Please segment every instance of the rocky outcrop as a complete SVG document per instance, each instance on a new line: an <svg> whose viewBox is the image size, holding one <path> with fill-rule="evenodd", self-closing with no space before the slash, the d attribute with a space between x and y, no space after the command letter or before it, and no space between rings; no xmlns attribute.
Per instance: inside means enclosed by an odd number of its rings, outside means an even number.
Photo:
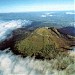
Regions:
<svg viewBox="0 0 75 75"><path fill-rule="evenodd" d="M73 26L67 26L69 27L65 27L58 29L59 32L66 35L70 35L75 37L75 27Z"/></svg>
<svg viewBox="0 0 75 75"><path fill-rule="evenodd" d="M1 42L0 43L0 50L3 50L12 46L13 44L13 35L12 37Z"/></svg>

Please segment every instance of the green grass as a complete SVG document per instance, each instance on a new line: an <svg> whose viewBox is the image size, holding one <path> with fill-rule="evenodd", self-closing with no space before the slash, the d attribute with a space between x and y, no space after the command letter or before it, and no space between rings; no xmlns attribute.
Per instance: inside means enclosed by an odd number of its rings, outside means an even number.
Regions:
<svg viewBox="0 0 75 75"><path fill-rule="evenodd" d="M58 39L61 43L62 44L63 43L61 38L61 42L60 39L58 37L57 33L56 35L57 31L56 32L56 33L51 30L47 28L39 28L37 29L30 35L26 38L20 41L16 41L15 46L14 45L15 50L22 54L26 56L31 56L32 57L33 56L37 58L38 57L39 58L43 57L41 58L48 59L53 59L60 55L66 54L64 53L66 52L60 52L62 51L56 48L60 45L58 41L57 43Z"/></svg>

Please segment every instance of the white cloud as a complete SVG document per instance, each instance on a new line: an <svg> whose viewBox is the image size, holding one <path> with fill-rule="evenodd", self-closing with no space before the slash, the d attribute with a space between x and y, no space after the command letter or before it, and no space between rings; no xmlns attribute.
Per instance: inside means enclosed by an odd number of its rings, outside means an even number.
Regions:
<svg viewBox="0 0 75 75"><path fill-rule="evenodd" d="M0 41L2 41L6 39L6 38L11 36L11 32L15 29L20 28L29 24L31 24L31 21L23 20L11 20L13 21L4 22L0 22ZM9 35L9 36L8 37L8 35Z"/></svg>
<svg viewBox="0 0 75 75"><path fill-rule="evenodd" d="M41 17L46 17L46 15L41 15Z"/></svg>
<svg viewBox="0 0 75 75"><path fill-rule="evenodd" d="M0 75L59 75L57 74L61 75L59 74L63 73L56 70L54 70L52 69L50 61L49 62L45 60L44 61L40 60L36 60L33 58L28 57L24 58L23 58L19 56L14 55L13 53L8 50L10 49L7 49L3 51L0 51ZM8 53L5 52L8 51Z"/></svg>
<svg viewBox="0 0 75 75"><path fill-rule="evenodd" d="M48 16L52 17L53 16L52 13L46 13L40 16L43 17L50 17Z"/></svg>
<svg viewBox="0 0 75 75"><path fill-rule="evenodd" d="M69 15L74 14L75 14L75 12L66 12L66 14L71 14Z"/></svg>

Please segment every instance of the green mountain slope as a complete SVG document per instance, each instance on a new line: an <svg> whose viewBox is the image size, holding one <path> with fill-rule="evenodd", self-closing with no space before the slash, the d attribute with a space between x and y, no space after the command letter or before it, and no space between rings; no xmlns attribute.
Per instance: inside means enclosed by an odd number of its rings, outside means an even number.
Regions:
<svg viewBox="0 0 75 75"><path fill-rule="evenodd" d="M38 56L36 57L40 56L38 57L49 58L53 58L61 51L65 52L64 51L65 49L69 49L69 42L66 37L64 39L64 36L58 32L58 30L54 28L42 27L43 28L38 28L34 31L26 38L20 41L17 41L14 47L16 51L17 51L22 54L26 56L36 56L34 57Z"/></svg>

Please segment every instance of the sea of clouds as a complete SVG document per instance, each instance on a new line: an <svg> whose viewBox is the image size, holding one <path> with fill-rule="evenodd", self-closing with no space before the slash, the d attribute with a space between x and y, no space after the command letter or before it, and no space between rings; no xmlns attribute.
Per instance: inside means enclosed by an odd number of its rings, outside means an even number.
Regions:
<svg viewBox="0 0 75 75"><path fill-rule="evenodd" d="M66 12L66 14L73 15L75 15L75 12Z"/></svg>
<svg viewBox="0 0 75 75"><path fill-rule="evenodd" d="M52 12L50 13L45 13L41 15L42 18L51 17L56 16L52 14L54 13ZM65 12L65 14L70 15L75 15L75 12Z"/></svg>
<svg viewBox="0 0 75 75"><path fill-rule="evenodd" d="M13 20L9 21L5 21L7 22L3 21L0 21L0 41L4 41L7 37L8 38L12 36L12 31L18 28L21 28L31 24L32 22L28 20Z"/></svg>
<svg viewBox="0 0 75 75"><path fill-rule="evenodd" d="M17 56L12 53L9 49L7 49L3 51L0 51L0 75L61 75L59 74L65 75L65 72L58 71L56 70L52 70L51 65L51 63L45 60L44 61L40 60L36 60L33 58L28 57L24 58L20 57L22 56Z"/></svg>
<svg viewBox="0 0 75 75"><path fill-rule="evenodd" d="M36 60L33 58L28 57L24 58L23 58L20 56L15 55L9 50L11 49L6 49L3 51L0 50L0 75L66 75L64 71L61 71L53 70L51 66L53 65L48 61L46 60L43 61L41 60ZM0 42L1 42L8 38L12 37L12 31L18 28L21 28L31 24L32 22L28 20L13 20L9 21L0 21ZM48 14L44 14L47 16L51 16L51 14L47 13ZM44 17L46 16L41 16Z"/></svg>

